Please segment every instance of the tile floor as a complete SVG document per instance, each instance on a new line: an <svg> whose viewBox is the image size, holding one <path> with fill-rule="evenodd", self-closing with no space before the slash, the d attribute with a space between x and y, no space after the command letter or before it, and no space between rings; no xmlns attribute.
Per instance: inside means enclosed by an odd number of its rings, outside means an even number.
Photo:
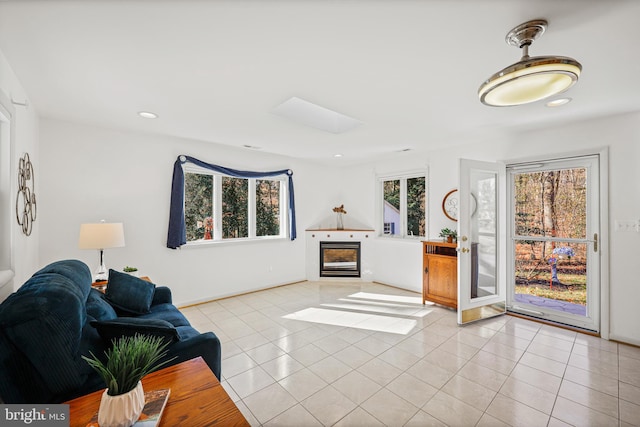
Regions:
<svg viewBox="0 0 640 427"><path fill-rule="evenodd" d="M509 316L503 316L462 327L457 326L455 311L432 305L422 306L420 294L372 283L323 281L299 283L186 308L182 311L199 331L214 331L223 342L222 384L250 423L255 426L551 426L640 426L640 349Z"/></svg>

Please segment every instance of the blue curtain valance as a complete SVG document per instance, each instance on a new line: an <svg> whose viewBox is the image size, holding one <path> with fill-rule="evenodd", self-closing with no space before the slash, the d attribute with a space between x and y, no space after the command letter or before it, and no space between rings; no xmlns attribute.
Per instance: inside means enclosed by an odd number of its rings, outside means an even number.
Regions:
<svg viewBox="0 0 640 427"><path fill-rule="evenodd" d="M184 163L189 162L206 169L237 178L263 178L284 175L288 175L289 229L289 235L291 240L295 240L297 236L296 229L295 204L294 201L293 172L289 169L267 172L241 171L207 163L189 156L182 155L177 158L174 164L171 194L167 247L173 249L178 248L186 243L186 233L184 199L184 172L182 166Z"/></svg>

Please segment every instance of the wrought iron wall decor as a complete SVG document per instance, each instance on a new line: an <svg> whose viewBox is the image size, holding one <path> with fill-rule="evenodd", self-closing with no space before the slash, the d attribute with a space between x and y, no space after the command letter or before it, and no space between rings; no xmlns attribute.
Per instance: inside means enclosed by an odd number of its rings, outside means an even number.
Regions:
<svg viewBox="0 0 640 427"><path fill-rule="evenodd" d="M18 224L20 225L24 234L28 236L31 234L33 222L36 220L37 210L36 196L34 190L35 177L33 167L29 157L28 153L25 153L23 158L19 158L18 179L18 191L16 199L16 216Z"/></svg>

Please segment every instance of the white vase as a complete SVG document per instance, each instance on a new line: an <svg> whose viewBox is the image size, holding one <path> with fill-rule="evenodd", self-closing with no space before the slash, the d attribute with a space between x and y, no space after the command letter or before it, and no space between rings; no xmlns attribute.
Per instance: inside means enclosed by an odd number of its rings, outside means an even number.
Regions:
<svg viewBox="0 0 640 427"><path fill-rule="evenodd" d="M103 393L98 413L98 422L101 427L130 427L137 421L141 414L145 404L145 398L142 383L138 382L137 386L132 390L124 394L113 396L108 395L106 389Z"/></svg>

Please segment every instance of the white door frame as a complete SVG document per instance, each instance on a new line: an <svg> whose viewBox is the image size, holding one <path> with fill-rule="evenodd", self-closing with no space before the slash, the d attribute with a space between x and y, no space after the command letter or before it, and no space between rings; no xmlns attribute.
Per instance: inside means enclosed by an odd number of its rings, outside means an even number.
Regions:
<svg viewBox="0 0 640 427"><path fill-rule="evenodd" d="M600 299L599 310L599 333L601 338L609 340L610 320L610 313L609 304L610 300L609 245L609 226L608 203L609 194L608 147L603 147L593 150L582 150L568 153L564 153L509 160L505 162L508 166L547 162L555 160L570 159L588 156L598 156L599 178L599 199L598 204L599 224L598 253L600 266L599 273L600 284L599 295ZM508 251L507 249L509 275L513 276L513 251L511 227L509 227ZM512 212L508 212L508 220L512 221ZM508 209L512 210L510 204Z"/></svg>

